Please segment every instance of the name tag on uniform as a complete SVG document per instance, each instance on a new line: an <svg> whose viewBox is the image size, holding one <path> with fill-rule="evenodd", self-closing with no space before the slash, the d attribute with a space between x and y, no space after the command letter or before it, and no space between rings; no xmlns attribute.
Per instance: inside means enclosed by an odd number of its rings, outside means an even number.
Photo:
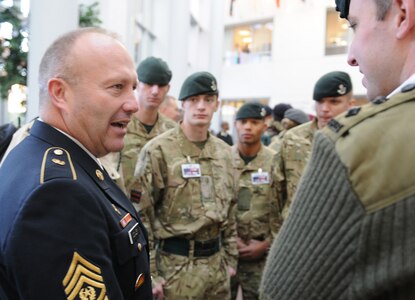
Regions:
<svg viewBox="0 0 415 300"><path fill-rule="evenodd" d="M183 178L194 178L201 177L201 175L200 164L184 164L180 167L182 167L182 174Z"/></svg>
<svg viewBox="0 0 415 300"><path fill-rule="evenodd" d="M265 184L269 184L269 173L267 172L257 172L251 174L251 180L252 184L257 185Z"/></svg>
<svg viewBox="0 0 415 300"><path fill-rule="evenodd" d="M140 230L138 226L138 223L136 223L128 232L129 239L130 243L131 244L133 245L138 239L139 234Z"/></svg>

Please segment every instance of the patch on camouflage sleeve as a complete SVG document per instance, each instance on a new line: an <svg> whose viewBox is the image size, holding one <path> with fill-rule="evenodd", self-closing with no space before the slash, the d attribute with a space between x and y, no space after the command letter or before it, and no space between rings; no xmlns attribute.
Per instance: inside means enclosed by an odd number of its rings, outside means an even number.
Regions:
<svg viewBox="0 0 415 300"><path fill-rule="evenodd" d="M67 273L62 281L67 299L77 299L81 300L92 299L103 300L108 299L106 295L106 289L104 281L101 275L101 269L97 266L91 263L84 258L77 252L75 251Z"/></svg>
<svg viewBox="0 0 415 300"><path fill-rule="evenodd" d="M130 197L131 201L135 203L140 203L141 197L141 191L135 190L131 190Z"/></svg>

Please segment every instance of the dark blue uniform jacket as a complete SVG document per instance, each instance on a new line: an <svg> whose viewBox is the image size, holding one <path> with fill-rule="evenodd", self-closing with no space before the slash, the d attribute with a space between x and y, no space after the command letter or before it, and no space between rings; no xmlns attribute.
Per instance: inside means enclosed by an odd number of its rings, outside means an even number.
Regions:
<svg viewBox="0 0 415 300"><path fill-rule="evenodd" d="M147 240L147 233L130 201L91 157L68 137L41 121L36 121L31 130L30 135L12 151L0 169L0 299L117 299L152 299Z"/></svg>

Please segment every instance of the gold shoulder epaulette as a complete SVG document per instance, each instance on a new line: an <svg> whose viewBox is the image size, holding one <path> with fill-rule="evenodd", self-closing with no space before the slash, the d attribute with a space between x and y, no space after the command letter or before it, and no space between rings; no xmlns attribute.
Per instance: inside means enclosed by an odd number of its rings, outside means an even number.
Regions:
<svg viewBox="0 0 415 300"><path fill-rule="evenodd" d="M347 135L349 130L353 127L359 124L366 119L367 119L390 108L404 103L410 101L415 101L415 84L410 84L403 87L400 93L396 94L389 98L382 96L376 98L369 103L360 107L351 107L348 111L333 119L332 119L322 131L324 133L331 139L335 141L341 137Z"/></svg>
<svg viewBox="0 0 415 300"><path fill-rule="evenodd" d="M46 150L44 154L40 172L40 183L42 184L47 181L56 178L71 178L76 181L77 177L71 158L71 157L68 151L62 148L58 147L51 147Z"/></svg>

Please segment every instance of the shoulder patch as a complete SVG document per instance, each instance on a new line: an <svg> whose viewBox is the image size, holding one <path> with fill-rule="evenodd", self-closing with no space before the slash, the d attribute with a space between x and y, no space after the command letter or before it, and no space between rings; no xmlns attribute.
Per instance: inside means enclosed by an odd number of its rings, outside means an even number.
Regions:
<svg viewBox="0 0 415 300"><path fill-rule="evenodd" d="M78 179L72 162L71 157L68 151L62 148L58 147L51 147L45 151L41 167L40 176L40 183L42 184L47 181L54 178L71 178L74 180Z"/></svg>
<svg viewBox="0 0 415 300"><path fill-rule="evenodd" d="M372 102L373 104L378 105L383 103L387 101L388 99L384 96L378 96L380 97L376 97Z"/></svg>
<svg viewBox="0 0 415 300"><path fill-rule="evenodd" d="M360 112L361 108L362 107L357 106L355 107L353 107L348 110L345 116L346 118L351 117L356 115Z"/></svg>
<svg viewBox="0 0 415 300"><path fill-rule="evenodd" d="M335 132L339 132L344 125L343 125L336 120L337 119L334 119L330 120L327 124L327 126Z"/></svg>
<svg viewBox="0 0 415 300"><path fill-rule="evenodd" d="M99 267L88 261L75 251L67 273L62 282L67 299L107 299L106 292L106 287Z"/></svg>
<svg viewBox="0 0 415 300"><path fill-rule="evenodd" d="M130 198L132 202L136 203L140 203L141 199L141 191L134 189L132 189L130 194Z"/></svg>
<svg viewBox="0 0 415 300"><path fill-rule="evenodd" d="M330 121L326 127L321 130L327 136L334 141L347 134L350 129L363 121L371 117L400 104L411 101L415 101L415 88L410 91L405 93L400 93L392 96L390 99L385 97L378 97L370 103L358 108L360 108L357 113L353 112L355 114L350 116L349 112L343 114Z"/></svg>

